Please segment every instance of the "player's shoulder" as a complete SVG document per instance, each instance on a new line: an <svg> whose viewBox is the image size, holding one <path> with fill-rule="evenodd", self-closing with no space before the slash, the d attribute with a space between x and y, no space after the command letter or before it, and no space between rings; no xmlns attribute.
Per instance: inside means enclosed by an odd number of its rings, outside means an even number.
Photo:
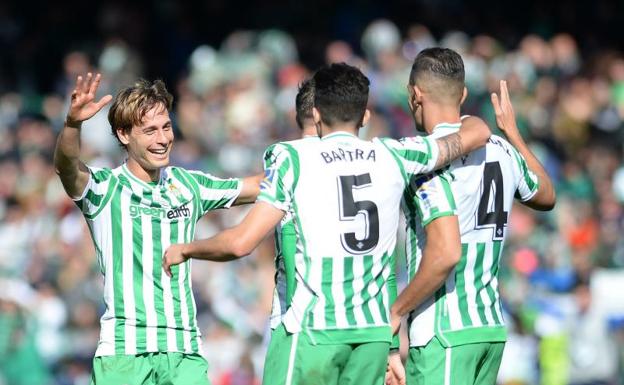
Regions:
<svg viewBox="0 0 624 385"><path fill-rule="evenodd" d="M504 138L498 135L493 134L489 139L486 145L488 156L507 157L512 161L516 156L517 150Z"/></svg>

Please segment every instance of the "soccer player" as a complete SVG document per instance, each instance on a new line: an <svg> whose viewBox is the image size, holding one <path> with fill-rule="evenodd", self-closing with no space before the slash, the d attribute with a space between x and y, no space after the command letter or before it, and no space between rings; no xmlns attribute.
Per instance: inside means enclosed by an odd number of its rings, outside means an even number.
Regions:
<svg viewBox="0 0 624 385"><path fill-rule="evenodd" d="M196 221L208 211L254 201L259 191L259 176L243 179L219 179L205 173L167 166L174 138L169 114L173 98L167 91L162 81L148 82L143 80L121 90L114 99L108 116L112 132L127 152L127 162L114 169L89 167L79 160L81 123L93 116L113 98L109 94L96 102L95 97L101 76L88 74L85 80L79 76L71 96L71 103L65 124L58 137L54 163L66 191L82 211L91 232L99 265L104 276L104 301L107 309L101 319L101 333L93 364L92 382L99 384L208 384L207 363L200 354L201 340L196 318L196 308L191 287L190 263L181 264L170 271L170 275L163 274L161 263L163 251L172 243L192 241Z"/></svg>
<svg viewBox="0 0 624 385"><path fill-rule="evenodd" d="M369 81L358 69L345 64L332 64L317 71L313 77L315 95L313 113L319 140L284 142L270 146L265 153L266 173L258 200L242 223L211 238L182 245L172 245L165 253L163 264L165 270L192 257L216 261L227 261L247 255L288 212L296 228L295 281L294 293L280 324L273 333L267 356L272 369L266 371L265 384L378 384L383 382L391 336L390 330L388 280L392 274L401 196L411 175L432 171L464 153L484 144L490 133L482 121L475 119L459 132L436 140L420 137L398 141L389 139L365 141L356 136L360 127L368 122L370 114L367 108Z"/></svg>
<svg viewBox="0 0 624 385"><path fill-rule="evenodd" d="M414 182L415 197L411 208L425 208L419 212L422 221L408 221L408 234L417 236L417 240L408 238L407 254L410 283L393 304L391 312L396 331L400 317L410 312L409 327L410 346L407 364L407 383L411 385L428 384L491 385L495 384L506 336L499 300L497 273L509 215L514 197L529 206L539 210L551 210L555 202L555 193L549 177L523 141L515 125L515 119L505 83L501 82L501 104L496 95L492 96L498 123L510 142L493 134L486 145L452 162L450 168L452 195L442 187L444 176L434 174ZM451 49L431 48L422 51L415 59L410 76L410 105L418 124L433 137L441 137L457 131L460 126L460 106L467 94L464 84L464 68L462 58ZM453 216L452 210L440 215L440 204L450 207L456 202L461 236L461 253L458 259L439 258L434 249L430 249L423 226L433 226L437 220L427 224L436 215ZM446 195L449 203L443 204Z"/></svg>

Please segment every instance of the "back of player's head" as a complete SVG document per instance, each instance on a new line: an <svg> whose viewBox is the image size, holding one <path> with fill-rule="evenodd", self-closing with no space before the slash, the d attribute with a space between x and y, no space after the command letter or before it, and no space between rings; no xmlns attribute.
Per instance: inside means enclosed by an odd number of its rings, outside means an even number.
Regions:
<svg viewBox="0 0 624 385"><path fill-rule="evenodd" d="M298 92L296 96L296 121L300 129L304 129L305 124L307 120L313 120L313 115L312 110L314 106L314 84L313 79L306 79L300 84Z"/></svg>
<svg viewBox="0 0 624 385"><path fill-rule="evenodd" d="M434 47L425 49L418 54L413 63L409 81L410 85L415 85L435 98L439 101L444 102L460 103L463 95L465 76L464 64L460 55L456 52L447 48Z"/></svg>
<svg viewBox="0 0 624 385"><path fill-rule="evenodd" d="M329 126L337 124L354 123L358 127L362 124L368 100L369 85L370 83L367 77L358 69L344 63L335 63L321 68L313 75L314 87L314 105L319 112L323 123Z"/></svg>
<svg viewBox="0 0 624 385"><path fill-rule="evenodd" d="M131 130L134 125L141 125L143 119L146 113L156 106L171 111L172 107L173 97L167 90L163 80L155 80L153 83L143 79L139 79L134 85L123 88L115 97L108 114L108 118L113 135L118 139L116 130L120 129L127 133Z"/></svg>

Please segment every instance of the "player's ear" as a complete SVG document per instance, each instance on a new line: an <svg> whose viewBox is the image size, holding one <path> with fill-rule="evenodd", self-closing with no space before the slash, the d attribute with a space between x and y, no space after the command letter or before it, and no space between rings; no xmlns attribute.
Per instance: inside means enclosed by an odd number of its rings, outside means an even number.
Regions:
<svg viewBox="0 0 624 385"><path fill-rule="evenodd" d="M369 109L366 109L364 115L362 119L362 123L361 125L362 127L367 125L370 119L371 114Z"/></svg>
<svg viewBox="0 0 624 385"><path fill-rule="evenodd" d="M126 146L129 144L129 132L127 132L122 128L117 128L116 131L117 136L122 144Z"/></svg>
<svg viewBox="0 0 624 385"><path fill-rule="evenodd" d="M314 124L318 125L321 121L321 116L319 110L315 107L313 107L312 112Z"/></svg>
<svg viewBox="0 0 624 385"><path fill-rule="evenodd" d="M466 87L463 87L463 89L462 96L460 102L460 104L461 106L466 99L468 95L468 91Z"/></svg>
<svg viewBox="0 0 624 385"><path fill-rule="evenodd" d="M423 96L424 94L422 90L416 85L413 86L414 94L414 102L415 106L422 104L423 100Z"/></svg>

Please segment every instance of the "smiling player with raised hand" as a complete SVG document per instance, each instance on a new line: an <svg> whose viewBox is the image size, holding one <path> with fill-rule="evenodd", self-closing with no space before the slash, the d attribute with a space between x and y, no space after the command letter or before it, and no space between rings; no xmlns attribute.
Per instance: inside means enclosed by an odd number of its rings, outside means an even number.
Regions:
<svg viewBox="0 0 624 385"><path fill-rule="evenodd" d="M173 98L162 81L149 82L142 80L120 91L114 99L108 94L96 102L95 97L101 77L88 74L85 80L80 75L71 96L71 103L65 124L58 137L54 160L56 170L68 195L74 200L86 219L94 244L99 265L104 277L104 301L107 308L101 319L101 333L93 364L92 382L99 384L162 384L167 383L208 384L207 363L201 355L201 340L196 318L196 307L191 288L190 263L182 264L171 270L171 276L164 274L161 267L162 252L171 244L192 241L197 220L208 211L254 201L259 190L259 176L241 179L220 179L205 173L169 166L169 158L174 139L170 114ZM128 153L126 163L114 169L89 167L79 160L81 123L92 117L113 99L108 117L113 134Z"/></svg>

